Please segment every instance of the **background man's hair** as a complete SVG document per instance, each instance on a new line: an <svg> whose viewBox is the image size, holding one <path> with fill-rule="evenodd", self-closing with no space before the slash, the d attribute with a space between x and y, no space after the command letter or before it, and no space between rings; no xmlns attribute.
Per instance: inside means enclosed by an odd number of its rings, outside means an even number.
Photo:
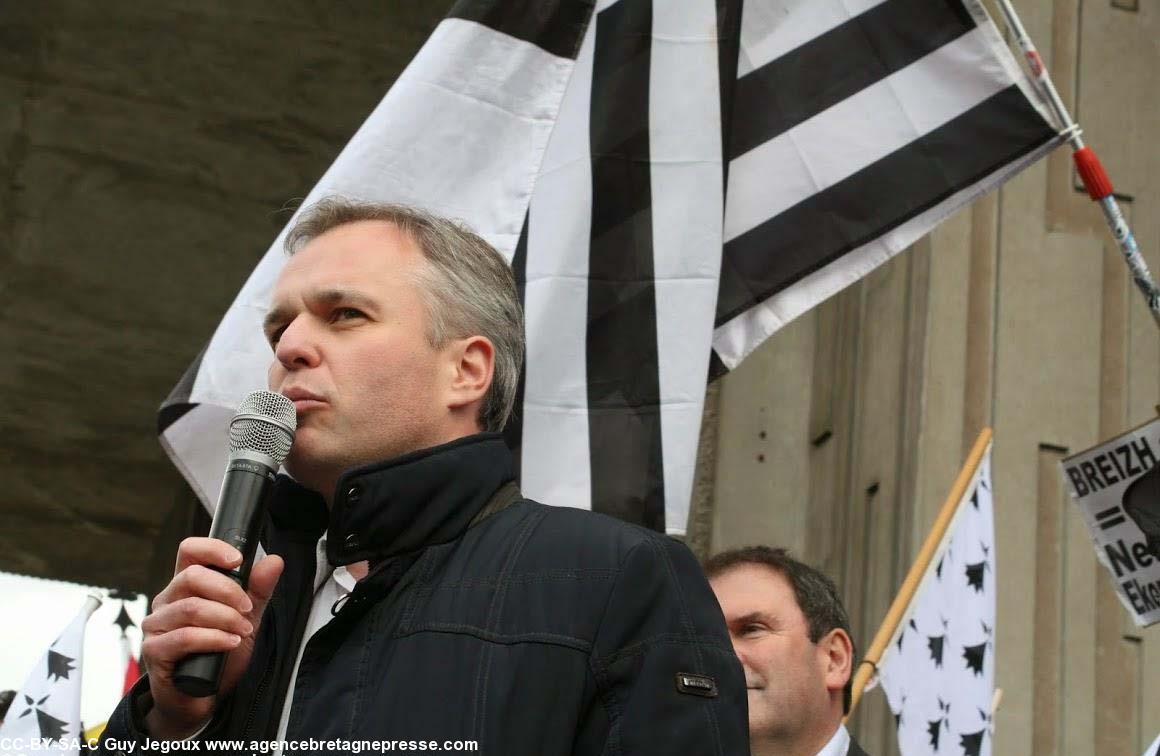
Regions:
<svg viewBox="0 0 1160 756"><path fill-rule="evenodd" d="M427 340L435 348L442 348L451 340L476 335L484 336L492 342L495 352L493 381L482 402L479 419L483 430L497 432L502 430L512 412L524 350L523 317L513 272L504 257L482 238L463 225L419 209L397 204L356 201L329 196L304 210L286 236L285 249L291 256L315 238L336 227L362 221L386 221L395 225L416 243L428 264L419 284L425 301L428 324Z"/></svg>
<svg viewBox="0 0 1160 756"><path fill-rule="evenodd" d="M0 692L0 721L4 720L9 709L17 694L15 690L5 690Z"/></svg>
<svg viewBox="0 0 1160 756"><path fill-rule="evenodd" d="M833 581L819 570L790 556L786 549L759 545L729 550L713 556L704 563L704 571L710 579L737 567L750 564L766 566L784 577L790 585L798 605L807 621L810 642L816 643L833 629L840 628L852 639L852 670L843 691L843 713L849 713L852 694L852 682L857 663L857 656L848 616Z"/></svg>

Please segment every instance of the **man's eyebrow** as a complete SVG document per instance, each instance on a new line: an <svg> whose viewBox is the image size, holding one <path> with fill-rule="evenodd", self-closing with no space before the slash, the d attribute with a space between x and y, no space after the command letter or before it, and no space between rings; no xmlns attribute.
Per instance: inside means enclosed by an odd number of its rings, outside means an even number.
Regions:
<svg viewBox="0 0 1160 756"><path fill-rule="evenodd" d="M770 619L769 615L764 612L758 611L753 611L732 620L729 624L736 625L743 625L756 622L768 622Z"/></svg>
<svg viewBox="0 0 1160 756"><path fill-rule="evenodd" d="M306 295L307 300L326 306L333 306L339 304L346 304L367 309L374 309L374 301L369 297L353 289L337 288L329 288L315 291ZM263 332L268 334L278 326L291 318L292 308L280 304L271 308L263 320Z"/></svg>
<svg viewBox="0 0 1160 756"><path fill-rule="evenodd" d="M289 308L281 306L275 306L268 311L263 320L263 332L268 334L276 327L287 319L289 315Z"/></svg>
<svg viewBox="0 0 1160 756"><path fill-rule="evenodd" d="M373 307L374 303L371 298L356 290L343 288L330 288L311 292L307 298L316 301L321 304L328 305L347 304L367 308Z"/></svg>

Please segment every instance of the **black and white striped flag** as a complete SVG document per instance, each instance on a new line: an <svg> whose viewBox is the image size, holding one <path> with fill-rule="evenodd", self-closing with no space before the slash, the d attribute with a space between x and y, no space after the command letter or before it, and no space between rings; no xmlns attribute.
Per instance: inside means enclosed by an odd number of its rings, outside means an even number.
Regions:
<svg viewBox="0 0 1160 756"><path fill-rule="evenodd" d="M306 205L327 195L414 204L463 220L513 260L527 314L528 350L517 418L507 435L519 451L523 491L546 503L591 508L679 535L685 529L704 393L710 370L731 369L775 330L899 252L953 211L1045 154L1060 139L977 0L763 0L601 0L597 2L460 0L307 198ZM280 235L257 267L211 340L160 410L162 444L205 502L213 502L224 466L223 430L242 396L263 385L270 354L259 327L272 285L285 259Z"/></svg>

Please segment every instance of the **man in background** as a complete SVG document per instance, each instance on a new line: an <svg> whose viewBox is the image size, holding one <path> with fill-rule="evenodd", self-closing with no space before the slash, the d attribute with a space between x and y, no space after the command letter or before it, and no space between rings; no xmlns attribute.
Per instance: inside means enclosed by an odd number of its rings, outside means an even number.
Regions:
<svg viewBox="0 0 1160 756"><path fill-rule="evenodd" d="M735 651L743 666L748 692L751 755L765 756L866 756L841 723L844 715L849 712L854 652L848 617L832 581L817 570L789 556L786 550L761 545L723 552L709 559L704 568L723 610Z"/></svg>

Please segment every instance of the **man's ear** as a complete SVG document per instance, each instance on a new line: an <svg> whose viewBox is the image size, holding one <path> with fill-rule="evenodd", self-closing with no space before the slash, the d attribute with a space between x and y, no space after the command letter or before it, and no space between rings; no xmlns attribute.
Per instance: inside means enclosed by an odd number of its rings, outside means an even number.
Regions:
<svg viewBox="0 0 1160 756"><path fill-rule="evenodd" d="M451 378L448 388L449 393L448 406L455 411L481 401L491 384L494 370L494 345L484 336L471 336L453 341L449 350Z"/></svg>
<svg viewBox="0 0 1160 756"><path fill-rule="evenodd" d="M853 644L846 630L835 628L827 633L819 640L818 647L823 656L822 662L824 666L823 671L825 683L827 690L841 694L852 673L853 665Z"/></svg>

